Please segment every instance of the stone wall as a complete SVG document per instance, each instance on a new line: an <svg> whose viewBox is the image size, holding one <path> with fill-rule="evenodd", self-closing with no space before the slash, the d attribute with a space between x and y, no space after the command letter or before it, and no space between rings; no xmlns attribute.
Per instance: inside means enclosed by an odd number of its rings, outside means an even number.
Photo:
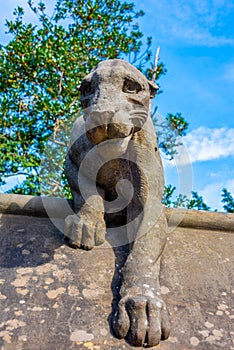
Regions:
<svg viewBox="0 0 234 350"><path fill-rule="evenodd" d="M118 267L118 258L108 243L91 251L73 250L64 243L62 233L64 218L73 204L61 199L11 195L1 195L0 269L0 349L35 350L62 350L73 349L112 350L133 349L125 341L116 339L111 333L109 321L112 310L111 306L116 291L115 271ZM171 337L156 348L166 350L182 350L195 349L214 350L219 349L234 350L234 335L232 326L234 317L234 272L233 260L234 242L234 214L200 212L196 211L167 210L167 215L170 225L168 235L168 241L163 257L161 272L161 291L168 306L172 328Z"/></svg>

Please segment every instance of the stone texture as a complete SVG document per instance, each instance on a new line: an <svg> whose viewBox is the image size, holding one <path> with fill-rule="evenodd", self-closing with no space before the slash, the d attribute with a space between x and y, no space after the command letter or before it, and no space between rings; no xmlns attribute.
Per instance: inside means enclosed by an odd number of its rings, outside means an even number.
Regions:
<svg viewBox="0 0 234 350"><path fill-rule="evenodd" d="M0 213L17 215L21 215L41 217L59 218L63 220L69 215L73 214L73 201L62 198L32 196L28 195L6 194L0 194ZM229 213L213 212L179 209L178 208L174 209L165 207L165 212L169 226L174 227L180 226L206 230L234 231L234 215Z"/></svg>
<svg viewBox="0 0 234 350"><path fill-rule="evenodd" d="M116 285L113 279L115 268L118 268L114 253L107 243L91 251L73 250L64 243L61 232L48 219L16 215L3 215L1 219L0 252L0 350L49 350L85 349L102 350L111 350L134 349L123 340L119 340L112 336L109 326L109 320L114 289ZM161 283L161 291L168 307L172 329L170 338L159 345L156 349L171 350L186 350L190 349L209 350L223 349L234 350L233 340L234 336L232 325L234 312L233 300L234 296L233 253L234 249L233 232L195 229L179 227L170 233L163 257L160 279Z"/></svg>
<svg viewBox="0 0 234 350"><path fill-rule="evenodd" d="M72 129L65 162L65 172L74 202L74 214L68 216L65 221L65 239L71 247L89 250L104 243L107 238L114 248L125 245L125 260L122 255L119 277L119 293L115 300L116 309L113 313L112 326L117 338L125 338L132 346L156 346L161 340L169 338L170 328L165 304L160 294L159 274L160 260L166 241L167 222L161 201L164 189L164 175L154 127L149 111L150 101L156 94L158 87L131 64L121 59L111 59L99 63L96 68L83 79L80 86L80 100L83 114L77 118ZM118 255L122 252L118 248Z"/></svg>

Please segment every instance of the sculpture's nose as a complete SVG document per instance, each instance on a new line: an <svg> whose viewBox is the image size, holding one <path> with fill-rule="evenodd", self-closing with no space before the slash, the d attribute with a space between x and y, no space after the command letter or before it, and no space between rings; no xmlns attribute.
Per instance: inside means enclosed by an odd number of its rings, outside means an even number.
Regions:
<svg viewBox="0 0 234 350"><path fill-rule="evenodd" d="M107 137L110 139L119 138L123 138L129 135L129 134L131 130L127 125L123 124L120 124L112 123L107 125Z"/></svg>
<svg viewBox="0 0 234 350"><path fill-rule="evenodd" d="M90 120L93 128L94 127L100 126L102 125L106 125L112 123L114 116L114 111L112 110L99 110L97 111L92 111L90 114Z"/></svg>

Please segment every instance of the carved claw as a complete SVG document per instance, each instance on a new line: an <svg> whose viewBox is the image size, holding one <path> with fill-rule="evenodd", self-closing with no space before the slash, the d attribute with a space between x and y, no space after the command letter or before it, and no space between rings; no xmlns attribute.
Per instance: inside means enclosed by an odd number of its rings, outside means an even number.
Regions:
<svg viewBox="0 0 234 350"><path fill-rule="evenodd" d="M159 344L160 340L164 340L169 337L170 329L167 313L164 302L157 297L134 296L136 297L126 297L121 299L118 305L118 309L113 318L112 323L113 330L118 338L125 338L131 345L136 346L151 347Z"/></svg>
<svg viewBox="0 0 234 350"><path fill-rule="evenodd" d="M65 223L65 234L64 238L67 243L71 247L75 249L81 248L82 249L89 250L96 246L100 245L105 242L105 238L106 228L104 220L100 220L100 218L94 219L96 218L89 218L77 215L71 215L66 218Z"/></svg>

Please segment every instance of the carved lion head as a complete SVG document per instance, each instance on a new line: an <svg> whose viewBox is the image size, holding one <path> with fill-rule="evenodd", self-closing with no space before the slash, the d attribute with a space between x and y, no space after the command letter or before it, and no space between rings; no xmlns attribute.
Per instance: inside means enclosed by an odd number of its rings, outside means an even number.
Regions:
<svg viewBox="0 0 234 350"><path fill-rule="evenodd" d="M157 85L151 82L137 69L127 62L119 59L113 59L99 63L97 67L88 75L83 80L80 87L81 97L81 102L84 114L86 133L89 140L94 144L99 144L104 141L113 139L128 138L136 132L140 130L147 120L149 113L149 99L154 97L158 89Z"/></svg>

